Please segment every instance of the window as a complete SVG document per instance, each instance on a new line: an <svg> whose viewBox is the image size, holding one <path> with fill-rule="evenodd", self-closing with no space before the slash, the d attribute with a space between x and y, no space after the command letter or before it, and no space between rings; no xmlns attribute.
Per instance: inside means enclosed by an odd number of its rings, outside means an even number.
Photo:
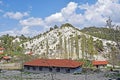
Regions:
<svg viewBox="0 0 120 80"><path fill-rule="evenodd" d="M32 67L34 71L35 69L36 71L36 67Z"/></svg>
<svg viewBox="0 0 120 80"><path fill-rule="evenodd" d="M39 71L42 71L42 67L39 67Z"/></svg>
<svg viewBox="0 0 120 80"><path fill-rule="evenodd" d="M70 73L70 69L66 69L66 72L69 73Z"/></svg>
<svg viewBox="0 0 120 80"><path fill-rule="evenodd" d="M27 70L30 70L30 68L31 67L27 66Z"/></svg>
<svg viewBox="0 0 120 80"><path fill-rule="evenodd" d="M52 68L49 68L49 71L52 72Z"/></svg>
<svg viewBox="0 0 120 80"><path fill-rule="evenodd" d="M60 68L56 68L56 71L59 72L60 72Z"/></svg>

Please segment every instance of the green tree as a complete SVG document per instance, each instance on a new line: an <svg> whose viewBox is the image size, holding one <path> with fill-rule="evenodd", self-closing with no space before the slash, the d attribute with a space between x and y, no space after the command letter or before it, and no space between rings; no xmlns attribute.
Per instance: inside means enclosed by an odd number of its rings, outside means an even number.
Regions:
<svg viewBox="0 0 120 80"><path fill-rule="evenodd" d="M71 43L70 47L71 51L70 52L70 58L72 58L74 49L73 46L73 44L74 40L72 34L70 37L70 45Z"/></svg>
<svg viewBox="0 0 120 80"><path fill-rule="evenodd" d="M85 57L86 50L87 44L87 39L85 35L82 35L81 38L81 44L82 56L83 60Z"/></svg>
<svg viewBox="0 0 120 80"><path fill-rule="evenodd" d="M62 57L63 51L62 43L63 45L62 41L62 37L60 33L59 42L59 49L60 47L59 52L59 57Z"/></svg>
<svg viewBox="0 0 120 80"><path fill-rule="evenodd" d="M54 30L52 29L54 28L50 27L50 31Z"/></svg>
<svg viewBox="0 0 120 80"><path fill-rule="evenodd" d="M56 25L55 24L54 29L57 29L59 27Z"/></svg>
<svg viewBox="0 0 120 80"><path fill-rule="evenodd" d="M70 46L70 38L68 38L68 59L70 59L70 55L71 51Z"/></svg>
<svg viewBox="0 0 120 80"><path fill-rule="evenodd" d="M66 60L68 57L67 48L66 37L64 37L64 50L65 54L64 52L65 56L64 56Z"/></svg>
<svg viewBox="0 0 120 80"><path fill-rule="evenodd" d="M94 44L95 48L98 52L103 51L104 47L103 46L103 42L101 40L97 39L98 40L94 41Z"/></svg>
<svg viewBox="0 0 120 80"><path fill-rule="evenodd" d="M107 43L108 48L110 49L109 54L110 54L109 59L113 67L114 69L115 67L116 62L117 64L117 52L116 54L117 49L116 49L115 45L113 45L109 43Z"/></svg>
<svg viewBox="0 0 120 80"><path fill-rule="evenodd" d="M115 68L116 57L116 53L115 52L116 50L115 46L111 46L111 55L113 68Z"/></svg>
<svg viewBox="0 0 120 80"><path fill-rule="evenodd" d="M95 53L96 52L94 46L93 38L91 37L87 39L89 40L87 42L88 46L88 55L89 53L91 60L93 57L93 56Z"/></svg>
<svg viewBox="0 0 120 80"><path fill-rule="evenodd" d="M45 58L47 58L49 53L49 50L48 39L46 39L46 51Z"/></svg>
<svg viewBox="0 0 120 80"><path fill-rule="evenodd" d="M77 59L79 59L79 44L78 35L76 33L75 40L75 47L76 51Z"/></svg>

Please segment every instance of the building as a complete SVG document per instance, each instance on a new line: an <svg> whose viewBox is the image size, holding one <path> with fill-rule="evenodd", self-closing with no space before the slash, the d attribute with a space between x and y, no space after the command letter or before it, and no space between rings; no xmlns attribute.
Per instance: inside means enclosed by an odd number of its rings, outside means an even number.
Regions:
<svg viewBox="0 0 120 80"><path fill-rule="evenodd" d="M8 62L10 61L11 57L9 56L4 56L3 59L4 60Z"/></svg>
<svg viewBox="0 0 120 80"><path fill-rule="evenodd" d="M0 61L8 61L6 62L10 61L10 58L12 57L8 56L3 56L2 54L3 54L5 49L4 48L0 48L0 55L2 55L0 58Z"/></svg>
<svg viewBox="0 0 120 80"><path fill-rule="evenodd" d="M31 72L39 73L42 72L53 72L68 73L75 73L76 72L77 73L82 71L81 65L82 67L82 62L72 61L74 60L60 59L37 59L35 60L34 60L24 63L24 71Z"/></svg>
<svg viewBox="0 0 120 80"><path fill-rule="evenodd" d="M3 54L4 50L4 48L0 48L0 54Z"/></svg>
<svg viewBox="0 0 120 80"><path fill-rule="evenodd" d="M106 66L107 66L108 62L109 61L92 61L92 65L96 67L97 68L102 68Z"/></svg>
<svg viewBox="0 0 120 80"><path fill-rule="evenodd" d="M34 53L31 51L26 54L31 55Z"/></svg>

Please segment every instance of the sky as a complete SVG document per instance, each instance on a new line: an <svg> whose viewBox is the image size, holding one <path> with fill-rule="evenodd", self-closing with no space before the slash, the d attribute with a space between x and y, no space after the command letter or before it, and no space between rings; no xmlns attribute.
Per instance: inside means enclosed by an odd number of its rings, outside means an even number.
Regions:
<svg viewBox="0 0 120 80"><path fill-rule="evenodd" d="M69 23L78 28L81 29L85 27L95 26L98 27L102 27L106 25L106 20L110 17L115 25L120 25L120 0L0 0L0 36L2 35L9 34L13 36L20 35L22 34L26 36L34 36L38 34L42 33L48 30L50 29L48 28L55 26L53 25L57 25L59 26L66 23Z"/></svg>

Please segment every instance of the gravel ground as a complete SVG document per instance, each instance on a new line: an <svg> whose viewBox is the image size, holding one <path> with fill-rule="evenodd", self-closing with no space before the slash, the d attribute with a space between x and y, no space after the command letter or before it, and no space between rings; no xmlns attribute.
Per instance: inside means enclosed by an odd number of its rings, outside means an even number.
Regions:
<svg viewBox="0 0 120 80"><path fill-rule="evenodd" d="M27 73L23 72L21 75L21 72L19 71L9 71L5 70L7 71L2 71L0 74L0 80L105 80L109 80L109 78L106 78L105 75L107 73L102 72L98 73L90 73L86 75L84 74L80 74L74 75L69 73L69 74L55 73L38 73L40 74ZM21 78L22 75L22 79Z"/></svg>

